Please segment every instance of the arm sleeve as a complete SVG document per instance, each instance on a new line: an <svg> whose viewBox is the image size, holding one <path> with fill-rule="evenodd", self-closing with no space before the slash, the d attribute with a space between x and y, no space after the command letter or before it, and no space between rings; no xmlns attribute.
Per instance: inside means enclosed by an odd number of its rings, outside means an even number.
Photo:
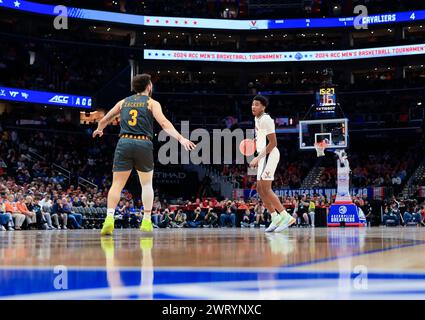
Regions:
<svg viewBox="0 0 425 320"><path fill-rule="evenodd" d="M274 133L275 133L275 125L274 121L271 117L267 117L264 122L263 125L263 129L265 130L265 134L268 135Z"/></svg>

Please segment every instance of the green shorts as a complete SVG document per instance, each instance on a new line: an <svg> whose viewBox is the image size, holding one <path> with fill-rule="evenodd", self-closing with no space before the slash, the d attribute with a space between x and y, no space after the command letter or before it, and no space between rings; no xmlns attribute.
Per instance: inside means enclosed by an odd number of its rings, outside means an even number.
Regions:
<svg viewBox="0 0 425 320"><path fill-rule="evenodd" d="M125 138L121 138L118 142L115 151L114 159L113 164L113 172L116 172L132 170L134 168L139 171L143 172L147 172L152 171L154 167L153 152L153 145L152 141L148 140L140 140Z"/></svg>

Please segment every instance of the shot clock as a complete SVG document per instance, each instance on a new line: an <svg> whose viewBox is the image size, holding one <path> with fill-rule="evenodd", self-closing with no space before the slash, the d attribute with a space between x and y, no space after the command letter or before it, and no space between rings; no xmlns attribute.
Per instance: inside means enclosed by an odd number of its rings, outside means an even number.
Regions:
<svg viewBox="0 0 425 320"><path fill-rule="evenodd" d="M337 103L337 96L335 87L323 87L318 89L316 93L316 104L315 102L316 110L316 117L321 118L330 118L335 116Z"/></svg>

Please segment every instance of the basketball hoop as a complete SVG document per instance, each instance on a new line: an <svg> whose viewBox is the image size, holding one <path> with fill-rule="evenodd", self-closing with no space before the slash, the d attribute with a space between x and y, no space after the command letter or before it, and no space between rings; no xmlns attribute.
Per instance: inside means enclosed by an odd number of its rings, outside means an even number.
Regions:
<svg viewBox="0 0 425 320"><path fill-rule="evenodd" d="M328 143L324 140L325 141L318 142L314 144L315 150L316 148L317 156L318 157L326 156L325 155L325 150L328 146Z"/></svg>

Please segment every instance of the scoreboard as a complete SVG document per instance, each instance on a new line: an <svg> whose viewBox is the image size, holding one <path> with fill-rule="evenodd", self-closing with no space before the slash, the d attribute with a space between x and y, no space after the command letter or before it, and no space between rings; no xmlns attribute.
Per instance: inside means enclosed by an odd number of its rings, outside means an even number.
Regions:
<svg viewBox="0 0 425 320"><path fill-rule="evenodd" d="M325 117L331 117L335 116L337 104L337 96L335 87L321 87L316 93L316 99L315 103L316 109L316 117L322 118Z"/></svg>

